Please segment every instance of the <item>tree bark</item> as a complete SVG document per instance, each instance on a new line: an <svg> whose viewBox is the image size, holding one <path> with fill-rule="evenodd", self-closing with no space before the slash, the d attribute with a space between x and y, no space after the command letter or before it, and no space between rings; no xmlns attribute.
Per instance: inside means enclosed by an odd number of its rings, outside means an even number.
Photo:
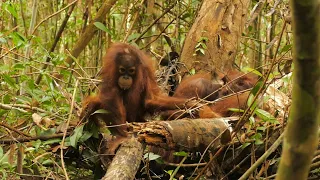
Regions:
<svg viewBox="0 0 320 180"><path fill-rule="evenodd" d="M287 129L285 133L284 143L282 155L276 179L278 180L299 179L307 179L311 161L318 143L318 132L320 116L319 108L320 68L320 0L314 0L306 1L302 0L290 0L293 22L293 35L294 39L293 48L294 59L295 65L293 93L293 99L291 107Z"/></svg>
<svg viewBox="0 0 320 180"><path fill-rule="evenodd" d="M113 179L121 180L125 180L134 179L139 167L142 159L143 151L142 144L138 142L135 138L131 138L123 143L117 152L110 165L108 168L107 172L103 178L101 179L104 180L115 180Z"/></svg>
<svg viewBox="0 0 320 180"><path fill-rule="evenodd" d="M134 133L137 133L137 137L139 141L149 145L155 146L170 150L198 151L200 152L204 150L203 148L205 148L210 145L214 149L218 147L219 145L228 143L231 139L230 132L226 123L224 122L225 118L217 118L215 119L183 119L172 121L158 121L146 123L136 123L132 125Z"/></svg>
<svg viewBox="0 0 320 180"><path fill-rule="evenodd" d="M102 22L108 12L110 12L110 11L113 6L117 1L118 0L106 0L103 4L102 6L97 13L97 14L95 17L86 28L85 31L80 37L74 46L71 52L71 55L76 58L77 58L82 51L90 41L98 29L95 27L94 23L97 22ZM72 58L69 56L66 60L66 61L70 66L73 62L73 58Z"/></svg>
<svg viewBox="0 0 320 180"><path fill-rule="evenodd" d="M189 72L193 67L196 72L203 71L211 72L216 70L231 69L233 61L234 61L242 31L244 26L249 5L249 0L208 0L204 0L198 15L193 25L186 38L181 55L181 61L185 64ZM203 38L208 39L201 42L206 45L207 48L204 47L204 56L200 53L196 53L196 47Z"/></svg>

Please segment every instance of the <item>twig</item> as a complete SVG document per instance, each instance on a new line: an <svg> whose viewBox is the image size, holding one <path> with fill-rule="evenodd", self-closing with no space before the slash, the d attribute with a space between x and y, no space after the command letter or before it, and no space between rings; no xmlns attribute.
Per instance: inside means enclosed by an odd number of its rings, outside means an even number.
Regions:
<svg viewBox="0 0 320 180"><path fill-rule="evenodd" d="M14 107L10 105L0 103L0 108L7 110L16 110L23 113L27 113L28 111L18 108Z"/></svg>
<svg viewBox="0 0 320 180"><path fill-rule="evenodd" d="M0 144L11 144L17 142L21 143L26 142L28 142L36 140L46 140L58 138L64 137L62 136L65 134L61 133L59 134L55 134L48 136L44 136L28 137L23 138L7 139L0 139ZM71 135L69 134L71 133L67 133L67 136Z"/></svg>
<svg viewBox="0 0 320 180"><path fill-rule="evenodd" d="M64 30L74 8L76 4L74 3L78 0L76 0L61 10L60 11L67 8L67 7L71 6L71 7L68 11L58 31L56 35L53 43L48 53L48 55L46 59L46 62L49 62L51 60L51 56L50 55L54 50L59 41L62 34ZM35 83L38 85L40 82L42 78L42 74L41 72L37 78ZM41 70L44 70L49 66L46 64L45 63ZM35 31L38 26L33 30ZM38 25L40 25L41 21ZM44 23L44 20L43 21Z"/></svg>
<svg viewBox="0 0 320 180"><path fill-rule="evenodd" d="M181 164L166 162L163 163L168 166L172 166L177 167L177 166L184 167L195 167L204 166L208 163L200 163L186 164Z"/></svg>
<svg viewBox="0 0 320 180"><path fill-rule="evenodd" d="M166 14L174 7L177 2L176 0L169 8L165 11L156 19L138 36L140 37L138 37L134 40L134 44L135 43L142 38L142 36L146 33L147 33L148 30L156 23Z"/></svg>
<svg viewBox="0 0 320 180"><path fill-rule="evenodd" d="M188 155L188 154L185 156L184 157L179 164L178 168L177 166L176 168L172 174L170 175L170 179L168 180L173 180L175 175L176 175L181 166L186 159L187 159Z"/></svg>
<svg viewBox="0 0 320 180"><path fill-rule="evenodd" d="M204 175L204 172L208 169L210 165L216 158L224 149L226 146L227 145L225 145L221 147L210 160L207 164L201 171L194 180L198 180L201 176L203 173Z"/></svg>
<svg viewBox="0 0 320 180"><path fill-rule="evenodd" d="M233 132L232 137L234 137L239 129L240 129L245 122L245 116L246 118L248 114L249 116L249 112L254 103L258 98L259 94L263 91L264 87L267 83L268 78L265 78L265 79L258 91L253 99L251 104L250 105L245 111L239 120L239 121L236 125ZM276 62L277 53L276 53L273 58L272 61L270 68L267 73L266 77L269 77L274 66L275 66ZM277 52L280 46L280 44L282 37L283 34L286 26L286 22L285 22L282 29L277 46L276 51Z"/></svg>
<svg viewBox="0 0 320 180"><path fill-rule="evenodd" d="M32 137L32 136L23 132L8 125L2 122L0 122L0 126L2 126L9 129L10 130L11 130L21 135L23 135L27 137Z"/></svg>
<svg viewBox="0 0 320 180"><path fill-rule="evenodd" d="M213 144L216 140L218 140L219 137L223 135L221 134L223 134L227 131L229 127L228 127L220 133L216 138L212 140L208 146L207 146L205 150L202 154L203 154L200 159L198 164L200 164L200 163L204 157L204 156L207 152L209 149ZM197 171L198 167L199 166L197 166L194 171L192 175L191 174L191 178L196 171ZM205 167L209 165L209 163L207 163ZM197 179L196 177L195 179Z"/></svg>
<svg viewBox="0 0 320 180"><path fill-rule="evenodd" d="M130 27L129 28L126 34L124 40L123 38L122 42L126 42L128 38L128 36L132 34L132 30L134 26L135 25L138 18L139 12L137 9L135 13L133 16L133 20ZM142 0L139 5L136 5L136 7L142 7L142 6L145 1L146 0Z"/></svg>
<svg viewBox="0 0 320 180"><path fill-rule="evenodd" d="M247 156L242 160L240 160L242 161L238 164L230 171L220 180L223 180L227 178L227 177L238 169L239 169L242 164L251 156L251 153Z"/></svg>
<svg viewBox="0 0 320 180"><path fill-rule="evenodd" d="M15 48L16 50L17 46L14 46L14 47L8 50L2 47L0 48L5 50L8 51L4 53L0 56L0 60L1 59L7 55L8 54L10 53L8 52L12 52Z"/></svg>
<svg viewBox="0 0 320 180"><path fill-rule="evenodd" d="M180 20L181 20L186 24L187 24L188 27L191 27L192 24L188 21L183 18L182 18L179 16L178 16ZM177 17L177 15L174 11L173 13L171 10L168 12L171 16L176 17ZM159 4L160 3L155 2L155 5L161 8L161 10L165 10L166 9ZM185 9L190 9L188 8L187 8Z"/></svg>
<svg viewBox="0 0 320 180"><path fill-rule="evenodd" d="M282 133L274 143L260 158L252 165L251 166L239 179L240 180L246 180L257 167L265 161L268 156L269 158L269 155L275 151L281 143L283 139L284 133Z"/></svg>
<svg viewBox="0 0 320 180"><path fill-rule="evenodd" d="M70 180L69 179L65 166L63 153L64 155L63 150L65 138L67 134L67 130L69 126L70 121L72 117L72 115L74 104L76 93L77 88L78 86L79 80L76 80L74 88L73 96L72 97L72 101L69 113L69 116L67 122L66 127L63 134L63 139L62 139L60 147L61 151L60 150L61 154L60 153L61 157L61 162L63 171L66 178L66 180Z"/></svg>
<svg viewBox="0 0 320 180"><path fill-rule="evenodd" d="M152 41L142 48L140 49L144 49L157 40L161 35L161 34L165 32L165 30L177 19L172 19L167 25L159 34L156 38L155 37ZM183 12L178 15L179 17L183 15L186 11L185 9ZM156 20L158 20L157 18Z"/></svg>
<svg viewBox="0 0 320 180"><path fill-rule="evenodd" d="M55 13L54 13L50 15L44 19L39 23L37 25L34 29L31 35L33 35L39 26L46 21L52 17L58 14L66 9L78 1L79 0L77 0L73 1L73 2L69 4L65 7Z"/></svg>
<svg viewBox="0 0 320 180"><path fill-rule="evenodd" d="M65 119L61 117L45 110L37 107L33 107L29 105L21 104L4 104L0 103L0 108L8 110L15 109L13 110L17 110L23 113L28 113L28 111L24 110L23 109L29 109L30 110L37 111L43 113L45 113L51 116L53 116L62 120L63 120ZM24 108L22 109L20 109L20 108Z"/></svg>

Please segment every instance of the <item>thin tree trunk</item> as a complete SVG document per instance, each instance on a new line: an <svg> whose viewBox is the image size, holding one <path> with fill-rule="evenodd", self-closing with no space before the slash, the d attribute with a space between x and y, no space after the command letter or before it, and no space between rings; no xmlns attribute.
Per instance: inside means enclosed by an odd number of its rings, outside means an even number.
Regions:
<svg viewBox="0 0 320 180"><path fill-rule="evenodd" d="M293 99L290 112L288 125L285 134L283 150L276 179L278 180L301 179L307 179L312 158L316 149L318 142L318 132L320 116L319 110L320 68L320 0L314 0L306 1L304 0L290 0L292 13L293 22L294 50L295 73L293 91Z"/></svg>
<svg viewBox="0 0 320 180"><path fill-rule="evenodd" d="M38 6L38 2L37 0L33 0L32 7L32 14L30 24L29 31L29 35L31 34L34 28L36 22L37 16ZM29 60L30 55L31 51L30 53L30 49L32 46L32 42L31 40L29 46L26 47L25 56L25 60L26 62L28 58ZM22 82L20 85L20 95L22 95L26 92L25 91L26 82ZM26 67L23 71L24 75L25 74L29 71L28 70ZM30 70L31 72L31 67Z"/></svg>
<svg viewBox="0 0 320 180"><path fill-rule="evenodd" d="M95 27L94 23L97 22L102 22L108 12L110 12L110 11L113 6L117 1L118 0L106 0L103 4L101 8L99 10L96 16L90 23L86 28L85 31L78 40L74 46L74 47L71 52L71 55L76 58L77 58L82 51L90 41L98 29ZM69 56L66 60L66 61L70 66L73 62L73 58L72 58Z"/></svg>
<svg viewBox="0 0 320 180"><path fill-rule="evenodd" d="M53 52L57 45L60 39L70 17L73 10L76 5L76 3L74 3L69 9L59 29L57 34L56 35L53 43L50 49L48 54L49 54L46 59L46 61L47 63L51 61L50 53L51 54ZM41 74L39 74L35 83L38 84L39 84L41 80L43 75ZM48 64L44 64L42 68L43 72L48 66Z"/></svg>

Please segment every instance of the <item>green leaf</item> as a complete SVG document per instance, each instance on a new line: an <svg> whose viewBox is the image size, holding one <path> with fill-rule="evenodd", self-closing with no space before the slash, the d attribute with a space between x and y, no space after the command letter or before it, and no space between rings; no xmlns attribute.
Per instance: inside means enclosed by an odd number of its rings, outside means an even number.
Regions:
<svg viewBox="0 0 320 180"><path fill-rule="evenodd" d="M250 143L245 143L243 144L242 144L241 148L243 149L252 144Z"/></svg>
<svg viewBox="0 0 320 180"><path fill-rule="evenodd" d="M197 43L197 46L196 44L195 49L201 48L201 43Z"/></svg>
<svg viewBox="0 0 320 180"><path fill-rule="evenodd" d="M236 112L244 112L244 110L243 109L235 108L228 108L229 111Z"/></svg>
<svg viewBox="0 0 320 180"><path fill-rule="evenodd" d="M290 50L292 48L292 44L287 44L289 45L285 45L280 51L280 53L286 52Z"/></svg>
<svg viewBox="0 0 320 180"><path fill-rule="evenodd" d="M276 74L272 73L270 73L269 77L268 75L268 80L273 80L275 78Z"/></svg>
<svg viewBox="0 0 320 180"><path fill-rule="evenodd" d="M133 40L138 38L140 35L139 33L134 33L130 35L129 34L127 41L128 42L134 41Z"/></svg>
<svg viewBox="0 0 320 180"><path fill-rule="evenodd" d="M247 106L250 106L253 102L254 95L253 97L252 94L250 94L247 101Z"/></svg>
<svg viewBox="0 0 320 180"><path fill-rule="evenodd" d="M2 65L0 67L0 72L2 72L2 73L6 71L6 72L10 70L10 66L6 64Z"/></svg>
<svg viewBox="0 0 320 180"><path fill-rule="evenodd" d="M156 162L156 163L160 164L164 164L165 163L163 159L161 158L159 158L155 160Z"/></svg>
<svg viewBox="0 0 320 180"><path fill-rule="evenodd" d="M263 84L264 83L260 81L258 82L257 82L255 86L252 88L251 93L254 95L256 95L259 90Z"/></svg>
<svg viewBox="0 0 320 180"><path fill-rule="evenodd" d="M103 31L109 33L107 34L114 35L112 33L103 23L99 22L95 22L94 25L99 29Z"/></svg>
<svg viewBox="0 0 320 180"><path fill-rule="evenodd" d="M194 68L193 67L190 71L190 75L194 75L196 73Z"/></svg>
<svg viewBox="0 0 320 180"><path fill-rule="evenodd" d="M27 147L25 150L25 152L32 152L36 150L36 148L32 147Z"/></svg>
<svg viewBox="0 0 320 180"><path fill-rule="evenodd" d="M179 151L181 152L174 152L173 155L178 156L183 156L183 157L188 155L188 153L183 151Z"/></svg>
<svg viewBox="0 0 320 180"><path fill-rule="evenodd" d="M27 81L28 88L31 90L34 90L35 89L35 85L34 80L30 79Z"/></svg>
<svg viewBox="0 0 320 180"><path fill-rule="evenodd" d="M10 14L16 18L18 18L18 15L16 10L14 6L10 3L8 5L7 3L6 9Z"/></svg>
<svg viewBox="0 0 320 180"><path fill-rule="evenodd" d="M257 139L255 142L255 145L260 145L264 143L261 139Z"/></svg>
<svg viewBox="0 0 320 180"><path fill-rule="evenodd" d="M92 138L93 133L92 132L84 131L82 136L80 137L79 142L84 142L90 138L91 136Z"/></svg>
<svg viewBox="0 0 320 180"><path fill-rule="evenodd" d="M204 41L207 42L208 40L208 38L206 37L200 37L199 41L198 42Z"/></svg>
<svg viewBox="0 0 320 180"><path fill-rule="evenodd" d="M22 41L25 42L27 41L27 39L24 35L19 32L15 32L17 37Z"/></svg>
<svg viewBox="0 0 320 180"><path fill-rule="evenodd" d="M0 117L4 117L4 115L9 111L3 110L1 110L0 108Z"/></svg>
<svg viewBox="0 0 320 180"><path fill-rule="evenodd" d="M0 145L0 158L2 158L4 154L3 155L4 151L3 153L3 149Z"/></svg>
<svg viewBox="0 0 320 180"><path fill-rule="evenodd" d="M199 49L202 54L205 55L205 53L204 49Z"/></svg>
<svg viewBox="0 0 320 180"><path fill-rule="evenodd" d="M205 43L201 42L200 44L201 44L203 49L207 49L207 47Z"/></svg>
<svg viewBox="0 0 320 180"><path fill-rule="evenodd" d="M12 37L15 42L15 44L19 46L26 42L28 40L24 37L25 36L18 32L13 32L12 35Z"/></svg>
<svg viewBox="0 0 320 180"><path fill-rule="evenodd" d="M151 153L153 152L149 152L149 153L144 154L144 159L148 159L150 161L155 160L161 158L161 156L157 154Z"/></svg>
<svg viewBox="0 0 320 180"><path fill-rule="evenodd" d="M88 130L94 134L91 136L98 139L99 137L99 128L93 121L89 121L85 126L85 129ZM106 134L111 134L110 132Z"/></svg>
<svg viewBox="0 0 320 180"><path fill-rule="evenodd" d="M201 47L199 47L195 49L195 53L196 51L198 54L201 49Z"/></svg>
<svg viewBox="0 0 320 180"><path fill-rule="evenodd" d="M170 175L172 175L173 171L174 170L169 170L167 171L165 170L166 173Z"/></svg>
<svg viewBox="0 0 320 180"><path fill-rule="evenodd" d="M16 70L23 70L25 67L25 65L21 63L17 63L12 67Z"/></svg>
<svg viewBox="0 0 320 180"><path fill-rule="evenodd" d="M248 73L248 72L253 73L261 77L262 77L262 74L258 71L255 69L249 67L246 67L242 68L242 71Z"/></svg>
<svg viewBox="0 0 320 180"><path fill-rule="evenodd" d="M266 127L261 126L256 128L258 129L256 130L260 130L264 132L266 129Z"/></svg>
<svg viewBox="0 0 320 180"><path fill-rule="evenodd" d="M41 146L42 142L42 141L38 139L39 140L37 140L33 142L32 143L33 147L37 149Z"/></svg>
<svg viewBox="0 0 320 180"><path fill-rule="evenodd" d="M3 168L4 164L6 166L8 166L8 159L9 161L8 156L9 152L8 150L5 154L1 153L3 154L0 158L0 163Z"/></svg>
<svg viewBox="0 0 320 180"><path fill-rule="evenodd" d="M110 112L104 109L99 109L97 110L90 115L99 114L106 114L110 113Z"/></svg>
<svg viewBox="0 0 320 180"><path fill-rule="evenodd" d="M59 139L53 139L47 140L43 142L43 145L49 145L57 143L60 143L61 141L61 139L57 138Z"/></svg>
<svg viewBox="0 0 320 180"><path fill-rule="evenodd" d="M13 88L16 88L16 84L14 80L9 76L5 74L2 75L4 80L7 84Z"/></svg>
<svg viewBox="0 0 320 180"><path fill-rule="evenodd" d="M7 179L8 175L7 175L6 171L1 171L2 175L1 174L1 179L3 180Z"/></svg>
<svg viewBox="0 0 320 180"><path fill-rule="evenodd" d="M8 104L10 104L11 96L9 94L5 94L3 98L3 103Z"/></svg>
<svg viewBox="0 0 320 180"><path fill-rule="evenodd" d="M192 16L191 15L191 14L187 12L188 13L184 13L181 17L181 19L185 19Z"/></svg>
<svg viewBox="0 0 320 180"><path fill-rule="evenodd" d="M82 135L84 125L80 125L82 126L78 126L74 131L73 135L71 136L70 137L70 145L75 148L76 148L78 142Z"/></svg>
<svg viewBox="0 0 320 180"><path fill-rule="evenodd" d="M272 122L276 120L276 118L274 117L268 112L262 109L256 109L256 113L258 117L265 121L272 121Z"/></svg>
<svg viewBox="0 0 320 180"><path fill-rule="evenodd" d="M56 129L54 128L50 128L50 129L43 131L40 133L40 136L48 136L52 135L56 133Z"/></svg>
<svg viewBox="0 0 320 180"><path fill-rule="evenodd" d="M66 147L71 146L70 139L70 137L66 137L65 139L64 146Z"/></svg>
<svg viewBox="0 0 320 180"><path fill-rule="evenodd" d="M54 163L52 160L48 159L46 161L45 159L42 163L42 165L53 165Z"/></svg>
<svg viewBox="0 0 320 180"><path fill-rule="evenodd" d="M256 124L255 123L255 118L252 116L250 116L249 120L252 125Z"/></svg>
<svg viewBox="0 0 320 180"><path fill-rule="evenodd" d="M99 155L100 154L98 154L94 151L91 150L90 147L88 148L83 149L82 154L82 156L83 158L88 160L95 164L98 164L96 163L100 162Z"/></svg>
<svg viewBox="0 0 320 180"><path fill-rule="evenodd" d="M262 134L260 133L255 133L252 137L251 135L251 139L258 140L258 139L262 139Z"/></svg>

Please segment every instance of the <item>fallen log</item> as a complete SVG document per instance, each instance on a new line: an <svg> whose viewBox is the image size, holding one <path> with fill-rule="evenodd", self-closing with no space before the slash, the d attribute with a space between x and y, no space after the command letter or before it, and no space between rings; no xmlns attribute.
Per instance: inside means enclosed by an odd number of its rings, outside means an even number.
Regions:
<svg viewBox="0 0 320 180"><path fill-rule="evenodd" d="M143 152L142 144L154 146L170 150L180 150L192 152L193 151L203 151L208 147L211 149L215 149L222 144L228 143L231 139L231 134L228 126L225 122L226 118L218 118L214 119L184 119L172 121L159 121L143 123L136 123L130 124L132 134L133 138L118 138L104 139L107 145L108 146L104 146L103 154L111 154L120 146L113 159L110 165L106 165L111 160L107 158L102 158L102 161L108 162L103 164L108 168L103 180L116 179L134 179L136 173L139 167Z"/></svg>
<svg viewBox="0 0 320 180"><path fill-rule="evenodd" d="M126 179L124 180L130 179L134 179L135 175L138 170L139 166L143 156L143 151L142 144L138 142L135 138L131 138L123 142L112 161L108 168L108 169L105 175L102 179L103 180L111 180L118 179L116 180Z"/></svg>
<svg viewBox="0 0 320 180"><path fill-rule="evenodd" d="M216 118L214 119L183 119L172 121L157 121L145 123L134 123L131 125L133 133L137 135L138 141L145 144L162 148L169 150L190 151L188 152L197 151L202 151L210 145L210 148L216 149L219 145L228 143L231 139L230 131L227 123L225 122L229 118Z"/></svg>

